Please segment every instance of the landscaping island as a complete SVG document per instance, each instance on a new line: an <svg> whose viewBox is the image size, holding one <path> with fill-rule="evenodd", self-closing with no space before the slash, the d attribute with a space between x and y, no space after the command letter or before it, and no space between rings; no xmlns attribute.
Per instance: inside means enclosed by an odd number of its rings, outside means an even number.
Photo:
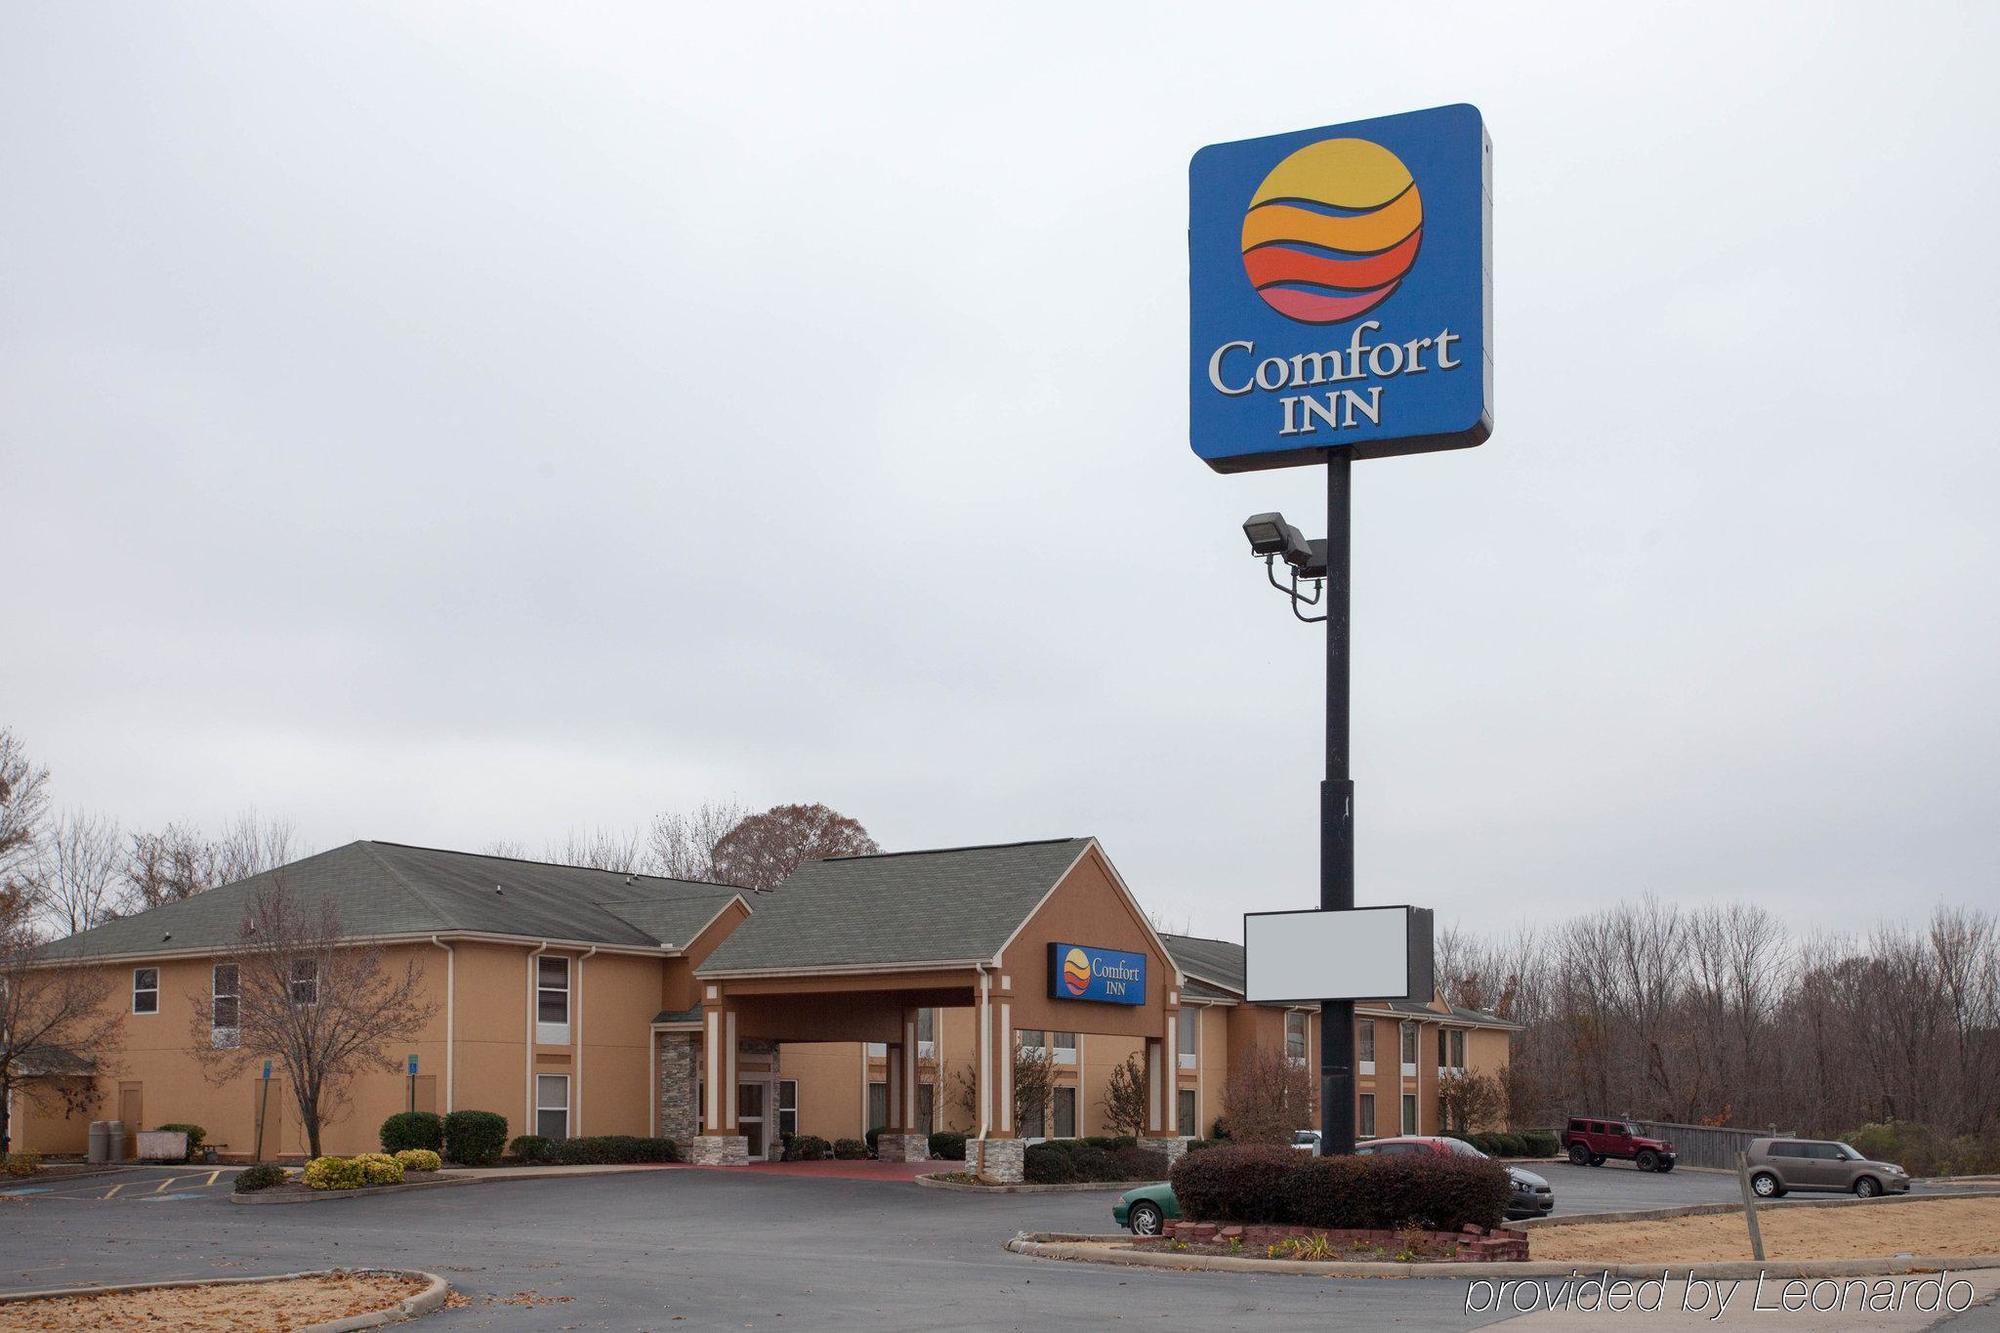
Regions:
<svg viewBox="0 0 2000 1333"><path fill-rule="evenodd" d="M1887 1258L1898 1255L1981 1257L2000 1254L2000 1195L1911 1200L1906 1197L1864 1205L1763 1207L1757 1212L1766 1253L1770 1260ZM1746 1260L1750 1255L1746 1224L1740 1210L1617 1222L1538 1225L1530 1230L1530 1257L1584 1263L1640 1261L1683 1263Z"/></svg>
<svg viewBox="0 0 2000 1333"><path fill-rule="evenodd" d="M301 1329L378 1314L386 1324L441 1306L449 1289L428 1274L336 1271L327 1273L290 1275L280 1278L139 1286L73 1294L64 1293L0 1299L0 1330L119 1329L172 1329L186 1333L250 1333L277 1328Z"/></svg>

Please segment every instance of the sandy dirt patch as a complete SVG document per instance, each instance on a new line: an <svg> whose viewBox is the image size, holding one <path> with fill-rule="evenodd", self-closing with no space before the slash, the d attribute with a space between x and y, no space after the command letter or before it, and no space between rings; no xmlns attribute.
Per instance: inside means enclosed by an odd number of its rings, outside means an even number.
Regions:
<svg viewBox="0 0 2000 1333"><path fill-rule="evenodd" d="M422 1292L428 1284L418 1279L371 1275L339 1274L269 1283L222 1284L37 1300L0 1304L0 1330L182 1330L188 1333L247 1333L257 1330L290 1330L380 1310Z"/></svg>
<svg viewBox="0 0 2000 1333"><path fill-rule="evenodd" d="M1890 1257L1899 1254L1962 1256L2000 1254L2000 1197L1927 1200L1841 1208L1773 1208L1758 1211L1767 1259L1794 1259ZM1599 1262L1708 1261L1751 1260L1745 1218L1740 1211L1648 1221L1530 1228L1531 1258Z"/></svg>

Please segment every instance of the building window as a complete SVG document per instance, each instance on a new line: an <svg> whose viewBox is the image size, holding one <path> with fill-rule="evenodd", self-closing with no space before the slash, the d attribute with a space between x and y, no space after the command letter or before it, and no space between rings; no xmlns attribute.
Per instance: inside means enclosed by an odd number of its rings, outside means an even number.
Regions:
<svg viewBox="0 0 2000 1333"><path fill-rule="evenodd" d="M927 1135L934 1132L935 1088L932 1084L924 1083L918 1087L918 1131Z"/></svg>
<svg viewBox="0 0 2000 1333"><path fill-rule="evenodd" d="M1419 1036L1418 1027L1415 1023L1404 1023L1401 1028L1401 1059L1404 1076L1414 1076L1418 1053Z"/></svg>
<svg viewBox="0 0 2000 1333"><path fill-rule="evenodd" d="M240 1041L240 977L238 965L233 963L218 963L212 968L211 1041L214 1048L234 1048Z"/></svg>
<svg viewBox="0 0 2000 1333"><path fill-rule="evenodd" d="M536 1041L542 1044L565 1045L569 1043L570 1003L570 960L565 957L544 956L537 958L537 987L536 1004L537 1026Z"/></svg>
<svg viewBox="0 0 2000 1333"><path fill-rule="evenodd" d="M157 968L134 968L132 975L132 1013L137 1014L153 1014L158 1012L159 1000L159 977Z"/></svg>
<svg viewBox="0 0 2000 1333"><path fill-rule="evenodd" d="M1371 1019L1364 1019L1359 1022L1357 1029L1357 1056L1362 1074L1372 1074L1374 1070L1376 1043L1375 1022Z"/></svg>
<svg viewBox="0 0 2000 1333"><path fill-rule="evenodd" d="M1364 1093L1359 1096L1357 1119L1357 1136L1362 1137L1373 1137L1376 1133L1376 1104L1375 1095L1371 1093Z"/></svg>
<svg viewBox="0 0 2000 1333"><path fill-rule="evenodd" d="M1177 1023L1179 1064L1181 1068L1192 1069L1198 1067L1198 1037L1200 1017L1200 1010L1181 1009Z"/></svg>
<svg viewBox="0 0 2000 1333"><path fill-rule="evenodd" d="M797 1110L798 1082L794 1079L780 1079L778 1083L778 1131L781 1136L797 1134Z"/></svg>
<svg viewBox="0 0 2000 1333"><path fill-rule="evenodd" d="M1023 1112L1020 1117L1019 1132L1023 1139L1040 1139L1046 1136L1046 1121L1047 1107L1045 1102Z"/></svg>
<svg viewBox="0 0 2000 1333"><path fill-rule="evenodd" d="M318 978L317 961L312 959L295 959L290 966L290 1002L296 1006L311 1006L316 1004L318 999Z"/></svg>
<svg viewBox="0 0 2000 1333"><path fill-rule="evenodd" d="M1451 1059L1450 1064L1455 1069L1463 1071L1466 1067L1466 1033L1462 1030L1455 1030L1451 1033L1450 1046Z"/></svg>
<svg viewBox="0 0 2000 1333"><path fill-rule="evenodd" d="M1415 1135L1419 1132L1418 1127L1417 1098L1416 1094L1402 1094L1402 1116L1403 1126L1401 1132L1405 1135Z"/></svg>
<svg viewBox="0 0 2000 1333"><path fill-rule="evenodd" d="M868 1116L864 1129L878 1129L886 1126L888 1122L888 1089L886 1081L871 1081L868 1086Z"/></svg>
<svg viewBox="0 0 2000 1333"><path fill-rule="evenodd" d="M1054 1063L1064 1065L1075 1065L1077 1058L1077 1034L1073 1032L1058 1032L1053 1034L1053 1046L1052 1059Z"/></svg>
<svg viewBox="0 0 2000 1333"><path fill-rule="evenodd" d="M1437 1050L1438 1064L1440 1068L1449 1067L1448 1052L1448 1035L1445 1029L1440 1028L1437 1033Z"/></svg>
<svg viewBox="0 0 2000 1333"><path fill-rule="evenodd" d="M1177 1132L1182 1135L1193 1135L1198 1133L1198 1115L1196 1090L1190 1089L1183 1089L1178 1092L1177 1105Z"/></svg>
<svg viewBox="0 0 2000 1333"><path fill-rule="evenodd" d="M869 1058L876 1059L886 1058L887 1052L887 1043L879 1042L868 1042L866 1046L866 1053Z"/></svg>
<svg viewBox="0 0 2000 1333"><path fill-rule="evenodd" d="M1053 1110L1053 1136L1062 1139L1074 1138L1077 1133L1076 1115L1077 1089L1069 1086L1053 1088L1051 1098Z"/></svg>
<svg viewBox="0 0 2000 1333"><path fill-rule="evenodd" d="M1285 1018L1285 1052L1288 1058L1302 1064L1306 1058L1306 1043L1307 1015L1300 1011L1287 1011Z"/></svg>
<svg viewBox="0 0 2000 1333"><path fill-rule="evenodd" d="M933 1059L935 1054L935 1023L936 1009L925 1008L918 1011L917 1024L918 1048L918 1059L923 1060Z"/></svg>
<svg viewBox="0 0 2000 1333"><path fill-rule="evenodd" d="M551 1139L564 1139L568 1137L569 1117L569 1076L543 1074L536 1077L536 1134Z"/></svg>
<svg viewBox="0 0 2000 1333"><path fill-rule="evenodd" d="M1021 1049L1034 1053L1039 1057L1044 1051L1046 1040L1046 1033L1041 1030L1019 1029L1016 1033L1017 1043Z"/></svg>

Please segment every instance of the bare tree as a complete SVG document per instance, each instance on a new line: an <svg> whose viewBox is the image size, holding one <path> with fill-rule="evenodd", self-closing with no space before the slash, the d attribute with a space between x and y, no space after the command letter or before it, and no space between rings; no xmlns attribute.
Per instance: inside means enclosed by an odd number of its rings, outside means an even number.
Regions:
<svg viewBox="0 0 2000 1333"><path fill-rule="evenodd" d="M294 830L288 821L263 819L253 808L235 817L219 837L212 838L192 826L172 822L157 832L133 833L124 870L125 887L119 910L131 913L187 899L218 885L237 882L282 865L293 857Z"/></svg>
<svg viewBox="0 0 2000 1333"><path fill-rule="evenodd" d="M48 769L29 760L25 748L11 730L0 729L0 902L12 903L17 913L31 896L25 881L36 854L42 822L48 806Z"/></svg>
<svg viewBox="0 0 2000 1333"><path fill-rule="evenodd" d="M59 816L45 837L33 871L34 891L40 911L64 934L72 934L100 925L113 914L113 891L119 882L122 863L121 835L114 821L85 814L66 813Z"/></svg>
<svg viewBox="0 0 2000 1333"><path fill-rule="evenodd" d="M393 1070L397 1065L388 1047L417 1035L437 1010L424 996L422 965L413 958L399 973L386 966L380 948L350 944L342 931L337 904L329 897L312 906L301 902L277 875L257 890L243 917L237 942L218 957L217 969L234 969L235 1000L217 986L217 998L193 997L190 1027L191 1044L212 1082L225 1083L253 1061L269 1057L282 1069L291 1087L312 1157L321 1156L321 1127L344 1103L353 1078L367 1069Z"/></svg>
<svg viewBox="0 0 2000 1333"><path fill-rule="evenodd" d="M1236 1062L1225 1084L1223 1123L1232 1140L1248 1143L1289 1144L1295 1131L1309 1123L1314 1078L1305 1063L1293 1061L1280 1051L1267 1046L1253 1046Z"/></svg>
<svg viewBox="0 0 2000 1333"><path fill-rule="evenodd" d="M860 823L822 804L778 806L745 819L720 840L714 851L714 875L719 882L754 889L773 889L809 859L871 853L881 850Z"/></svg>
<svg viewBox="0 0 2000 1333"><path fill-rule="evenodd" d="M1150 1112L1150 1097L1143 1068L1137 1055L1131 1055L1111 1070L1099 1107L1106 1123L1114 1134L1140 1135L1146 1128Z"/></svg>
<svg viewBox="0 0 2000 1333"><path fill-rule="evenodd" d="M1440 1118L1453 1132L1462 1134L1499 1125L1505 1118L1505 1089L1497 1078L1481 1072L1455 1073L1440 1074L1437 1086Z"/></svg>
<svg viewBox="0 0 2000 1333"><path fill-rule="evenodd" d="M552 863L625 873L643 870L641 835L635 831L617 831L604 828L570 829L561 842L549 844L545 857Z"/></svg>
<svg viewBox="0 0 2000 1333"><path fill-rule="evenodd" d="M1028 1047L1017 1043L1014 1050L1012 1068L1015 1125L1039 1123L1049 1104L1057 1080L1053 1054L1042 1047ZM976 1131L978 1114L976 1079L965 1070L953 1071L956 1104Z"/></svg>
<svg viewBox="0 0 2000 1333"><path fill-rule="evenodd" d="M655 817L648 832L649 856L648 869L667 878L697 881L716 881L717 875L715 863L716 849L723 839L750 815L750 810L732 801L706 802L692 810L663 812Z"/></svg>
<svg viewBox="0 0 2000 1333"><path fill-rule="evenodd" d="M112 1048L119 1035L120 1013L111 1001L115 983L107 971L94 967L42 966L43 948L23 926L0 927L0 1153L7 1151L11 1134L9 1118L15 1092L27 1103L45 1109L59 1106L69 1114L87 1113L101 1097L99 1078L107 1072L102 1053Z"/></svg>

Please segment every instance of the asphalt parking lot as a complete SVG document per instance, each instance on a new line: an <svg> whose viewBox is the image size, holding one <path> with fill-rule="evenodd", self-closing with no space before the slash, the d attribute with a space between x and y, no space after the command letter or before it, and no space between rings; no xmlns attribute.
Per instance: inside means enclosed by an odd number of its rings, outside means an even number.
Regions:
<svg viewBox="0 0 2000 1333"><path fill-rule="evenodd" d="M0 1182L0 1199L105 1203L177 1203L218 1197L231 1191L238 1168L177 1166L121 1170L93 1175L17 1184Z"/></svg>
<svg viewBox="0 0 2000 1333"><path fill-rule="evenodd" d="M294 1206L240 1208L223 1197L227 1178L174 1208L165 1227L158 1206L118 1206L130 1188L107 1201L25 1194L0 1199L0 1288L21 1289L99 1282L251 1275L332 1266L417 1267L444 1274L470 1303L425 1319L424 1327L480 1329L857 1328L900 1330L1096 1327L1121 1322L1201 1329L1468 1328L1493 1320L1465 1316L1465 1285L1455 1281L1332 1281L1276 1275L1138 1272L1021 1258L1000 1248L1018 1230L1107 1231L1112 1192L987 1196L923 1189L906 1182L686 1170L515 1181ZM1663 1178L1625 1173L1634 1191L1619 1206L1662 1200L1661 1190L1724 1191L1730 1178L1677 1173ZM1992 1327L1990 1308L1961 1318L1953 1330ZM1577 1191L1620 1188L1602 1167Z"/></svg>

